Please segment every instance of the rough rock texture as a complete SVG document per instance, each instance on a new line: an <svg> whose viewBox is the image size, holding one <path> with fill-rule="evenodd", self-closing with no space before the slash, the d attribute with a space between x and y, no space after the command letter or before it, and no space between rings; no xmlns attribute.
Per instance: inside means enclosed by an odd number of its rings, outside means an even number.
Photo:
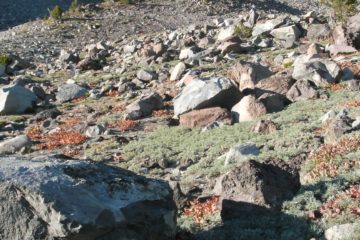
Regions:
<svg viewBox="0 0 360 240"><path fill-rule="evenodd" d="M273 19L269 20L264 23L257 23L253 29L252 34L252 36L256 36L261 35L261 34L270 32L270 31L284 23L284 19L280 18L276 18L278 19Z"/></svg>
<svg viewBox="0 0 360 240"><path fill-rule="evenodd" d="M286 95L289 100L293 102L298 101L318 98L320 94L319 93L313 83L309 81L297 81L290 89L287 93Z"/></svg>
<svg viewBox="0 0 360 240"><path fill-rule="evenodd" d="M302 55L297 58L294 63L294 69L292 77L297 80L309 80L313 82L320 87L324 87L330 83L335 83L340 75L341 70L337 63L329 59L312 58L306 55Z"/></svg>
<svg viewBox="0 0 360 240"><path fill-rule="evenodd" d="M326 240L344 240L357 239L356 232L356 223L348 223L346 224L336 225L326 230L324 235Z"/></svg>
<svg viewBox="0 0 360 240"><path fill-rule="evenodd" d="M229 109L240 100L241 94L236 85L230 80L226 78L216 77L215 78L205 79L195 79L190 82L174 100L174 110L175 116L179 116L181 114L195 109L199 109L218 106Z"/></svg>
<svg viewBox="0 0 360 240"><path fill-rule="evenodd" d="M152 111L157 109L161 109L163 107L163 103L162 99L160 95L156 93L152 93L150 94L142 97L126 107L127 110L127 114L125 118L134 120L151 115Z"/></svg>
<svg viewBox="0 0 360 240"><path fill-rule="evenodd" d="M62 103L85 96L87 94L87 90L86 89L75 84L66 84L64 85L59 87L56 96L57 101L60 103Z"/></svg>
<svg viewBox="0 0 360 240"><path fill-rule="evenodd" d="M260 121L256 123L256 124L252 129L253 132L263 134L268 134L273 132L277 130L278 127L277 126L273 121L269 120L260 120Z"/></svg>
<svg viewBox="0 0 360 240"><path fill-rule="evenodd" d="M0 233L1 239L17 240L54 239L85 239L89 240L102 239L132 239L137 240L154 239L175 239L176 221L175 223L176 208L172 198L172 192L169 186L163 182L142 177L125 170L85 161L50 159L42 156L35 159L27 159L2 157L0 161L0 201L1 205L0 212Z"/></svg>
<svg viewBox="0 0 360 240"><path fill-rule="evenodd" d="M317 41L328 37L331 35L331 31L330 27L326 24L313 24L309 26L307 30L307 38L311 41Z"/></svg>
<svg viewBox="0 0 360 240"><path fill-rule="evenodd" d="M233 121L237 123L238 122L250 121L267 113L265 105L254 97L255 96L249 95L244 97L243 97L240 102L235 105L231 110L232 115L233 117Z"/></svg>
<svg viewBox="0 0 360 240"><path fill-rule="evenodd" d="M204 127L215 122L222 122L225 124L230 125L232 121L230 111L226 109L218 107L213 107L215 108L209 108L198 110L194 110L190 112L180 115L180 126L184 126L192 128L195 127Z"/></svg>
<svg viewBox="0 0 360 240"><path fill-rule="evenodd" d="M7 86L0 88L0 113L3 114L19 114L23 113L27 110L32 108L35 104L38 99L37 99L36 95L26 88L23 87L18 85L9 85L11 86Z"/></svg>
<svg viewBox="0 0 360 240"><path fill-rule="evenodd" d="M347 28L348 37L350 41L355 48L359 50L360 48L360 13L358 13L358 14L350 18L349 17Z"/></svg>
<svg viewBox="0 0 360 240"><path fill-rule="evenodd" d="M219 195L222 203L222 217L225 218L231 217L237 214L236 203L241 203L243 202L274 209L279 209L283 201L291 197L299 188L299 181L298 176L295 176L281 168L277 166L249 160L242 163L237 167L219 178L214 189L214 193Z"/></svg>
<svg viewBox="0 0 360 240"><path fill-rule="evenodd" d="M232 68L230 72L231 78L239 84L239 90L245 93L254 89L255 89L255 85L262 79L270 77L272 73L268 68L260 64L255 64L241 61L241 62L236 63Z"/></svg>
<svg viewBox="0 0 360 240"><path fill-rule="evenodd" d="M27 147L31 146L32 143L30 139L25 135L20 135L13 138L0 142L0 153L5 154L13 153Z"/></svg>

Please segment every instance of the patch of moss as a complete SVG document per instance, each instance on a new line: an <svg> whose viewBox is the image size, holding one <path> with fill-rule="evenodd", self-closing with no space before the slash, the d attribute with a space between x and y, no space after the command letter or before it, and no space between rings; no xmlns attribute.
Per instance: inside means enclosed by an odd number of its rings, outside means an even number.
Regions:
<svg viewBox="0 0 360 240"><path fill-rule="evenodd" d="M236 25L235 30L235 35L236 35L241 38L247 39L252 37L252 29L250 27L246 27L243 23L238 23L240 24Z"/></svg>
<svg viewBox="0 0 360 240"><path fill-rule="evenodd" d="M10 64L11 60L9 56L6 54L0 54L0 64L2 65L6 65Z"/></svg>

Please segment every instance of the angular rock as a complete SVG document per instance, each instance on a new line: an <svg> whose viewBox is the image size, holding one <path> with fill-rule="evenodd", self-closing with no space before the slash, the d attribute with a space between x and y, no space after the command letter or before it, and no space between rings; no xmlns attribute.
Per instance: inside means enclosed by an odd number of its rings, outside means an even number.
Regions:
<svg viewBox="0 0 360 240"><path fill-rule="evenodd" d="M339 45L333 44L329 46L329 49L331 56L335 56L339 54L346 54L355 53L358 51L354 47L346 45Z"/></svg>
<svg viewBox="0 0 360 240"><path fill-rule="evenodd" d="M239 42L226 41L226 42L221 43L217 48L221 53L223 55L230 53L245 53L247 51L245 47L244 49Z"/></svg>
<svg viewBox="0 0 360 240"><path fill-rule="evenodd" d="M266 67L260 64L257 64L240 61L234 65L230 71L230 75L233 80L239 84L239 87L240 91L245 93L255 89L255 85L262 79L270 77L273 73Z"/></svg>
<svg viewBox="0 0 360 240"><path fill-rule="evenodd" d="M126 117L127 119L136 120L151 115L153 110L160 109L163 107L163 100L159 94L155 93L152 93L145 96L140 97L140 98L131 104L126 107L127 113Z"/></svg>
<svg viewBox="0 0 360 240"><path fill-rule="evenodd" d="M80 85L74 84L66 84L61 86L60 86L56 95L56 98L57 102L62 103L69 101L85 96L88 92L85 88L78 86Z"/></svg>
<svg viewBox="0 0 360 240"><path fill-rule="evenodd" d="M240 163L260 154L260 152L257 146L253 143L248 143L238 144L233 147L226 153L225 160L225 165L237 163Z"/></svg>
<svg viewBox="0 0 360 240"><path fill-rule="evenodd" d="M330 83L335 83L340 75L341 74L341 70L337 63L329 59L312 58L306 55L302 55L297 58L294 63L294 69L292 77L297 80L308 80L313 82L319 87L326 87Z"/></svg>
<svg viewBox="0 0 360 240"><path fill-rule="evenodd" d="M274 38L280 41L282 45L286 48L290 48L294 46L295 42L298 41L299 38L301 34L300 30L294 25L290 26L289 26L273 29L270 33Z"/></svg>
<svg viewBox="0 0 360 240"><path fill-rule="evenodd" d="M237 102L241 99L241 94L234 82L229 79L222 77L215 77L208 79L193 79L182 91L178 96L174 98L174 113L176 117L184 113L188 112L192 110L205 108L218 106L229 109Z"/></svg>
<svg viewBox="0 0 360 240"><path fill-rule="evenodd" d="M248 95L244 97L243 97L240 102L239 102L234 106L232 107L231 112L233 118L233 122L238 123L238 122L251 121L261 116L266 114L267 112L265 105L261 102L254 97L256 96Z"/></svg>
<svg viewBox="0 0 360 240"><path fill-rule="evenodd" d="M185 71L186 70L186 66L183 62L179 62L174 68L172 72L171 73L170 80L172 81L179 80Z"/></svg>
<svg viewBox="0 0 360 240"><path fill-rule="evenodd" d="M225 28L223 28L221 29L217 37L217 41L222 42L224 42L231 38L235 36L235 31L236 27L233 25L230 26Z"/></svg>
<svg viewBox="0 0 360 240"><path fill-rule="evenodd" d="M68 63L72 62L73 63L78 63L80 59L79 56L76 55L63 49L62 49L60 53L59 59L61 62Z"/></svg>
<svg viewBox="0 0 360 240"><path fill-rule="evenodd" d="M180 115L180 120L179 118L180 126L190 127L188 128L200 127L204 127L215 122L221 122L227 125L230 125L232 120L231 117L229 110L223 108L217 107L213 107L215 108L207 108L199 110L194 110L190 112Z"/></svg>
<svg viewBox="0 0 360 240"><path fill-rule="evenodd" d="M280 18L276 18L278 19L273 19L269 20L264 23L257 23L253 29L252 34L253 37L258 36L264 33L267 33L279 26L283 24L284 23L284 19Z"/></svg>
<svg viewBox="0 0 360 240"><path fill-rule="evenodd" d="M324 136L324 142L327 144L334 144L346 133L350 132L352 129L352 124L353 120L346 115L342 116L337 115L333 120L332 119L326 128L326 130Z"/></svg>
<svg viewBox="0 0 360 240"><path fill-rule="evenodd" d="M283 201L292 197L299 187L299 177L293 175L289 172L278 166L270 164L262 163L252 160L242 162L242 163L218 179L213 192L215 194L220 196L221 208L221 215L224 220L241 216L244 210L241 206L242 203L247 203L277 210L280 209ZM239 209L236 207L239 203Z"/></svg>
<svg viewBox="0 0 360 240"><path fill-rule="evenodd" d="M94 138L99 136L103 134L105 132L106 128L104 126L97 124L99 125L89 126L86 130L85 135L88 137Z"/></svg>
<svg viewBox="0 0 360 240"><path fill-rule="evenodd" d="M23 87L19 85L9 85L1 88L0 89L0 113L3 114L19 114L23 113L27 110L33 108L38 99L35 94L26 88Z"/></svg>
<svg viewBox="0 0 360 240"><path fill-rule="evenodd" d="M0 213L0 233L3 239L21 240L26 239L30 240L41 239L85 239L89 240L102 239L166 240L175 239L176 227L176 209L172 196L172 192L167 183L161 181L148 179L125 170L82 160L66 160L44 157L34 159L2 157L0 161L0 200L1 206Z"/></svg>
<svg viewBox="0 0 360 240"><path fill-rule="evenodd" d="M152 80L155 80L157 76L155 72L150 71L142 69L137 72L137 78L143 81L148 82Z"/></svg>
<svg viewBox="0 0 360 240"><path fill-rule="evenodd" d="M198 47L194 46L193 47L182 49L179 56L179 59L182 60L190 59L195 57L196 53L197 53L201 50Z"/></svg>
<svg viewBox="0 0 360 240"><path fill-rule="evenodd" d="M3 154L11 154L16 152L24 148L29 147L32 145L32 141L25 135L20 135L13 138L0 142L0 153Z"/></svg>
<svg viewBox="0 0 360 240"><path fill-rule="evenodd" d="M346 32L342 25L339 25L335 27L333 31L332 36L334 40L334 44L337 45L348 45L348 42L346 36Z"/></svg>
<svg viewBox="0 0 360 240"><path fill-rule="evenodd" d="M319 98L319 94L320 95L316 88L316 87L312 82L305 80L306 81L299 80L293 85L287 93L286 95L289 100L293 102L311 99L314 99Z"/></svg>
<svg viewBox="0 0 360 240"><path fill-rule="evenodd" d="M357 13L356 15L349 18L347 24L347 33L349 41L352 45L354 47L359 50L360 48L360 13Z"/></svg>
<svg viewBox="0 0 360 240"><path fill-rule="evenodd" d="M88 70L98 70L102 68L102 66L101 62L97 59L93 59L89 57L86 58L82 60L77 63L76 68L83 71Z"/></svg>
<svg viewBox="0 0 360 240"><path fill-rule="evenodd" d="M330 27L326 24L312 24L308 27L307 32L307 39L313 42L317 42L330 36L331 35L331 31Z"/></svg>

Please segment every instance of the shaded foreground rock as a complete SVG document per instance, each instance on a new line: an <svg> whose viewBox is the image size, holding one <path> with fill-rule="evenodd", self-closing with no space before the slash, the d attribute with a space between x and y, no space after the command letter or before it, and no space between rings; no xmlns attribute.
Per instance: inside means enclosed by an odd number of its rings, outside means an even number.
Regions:
<svg viewBox="0 0 360 240"><path fill-rule="evenodd" d="M232 120L231 119L231 115L229 110L218 107L213 107L215 108L208 108L199 110L195 110L184 114L180 116L180 126L184 126L192 128L195 127L204 127L215 122L222 122L228 125L230 125Z"/></svg>
<svg viewBox="0 0 360 240"><path fill-rule="evenodd" d="M149 239L156 240L175 239L176 222L175 218L176 212L175 205L172 199L172 192L169 186L161 181L148 179L122 169L111 167L101 164L97 164L86 161L52 159L40 156L36 159L8 158L2 157L0 161L0 201L1 205L0 212L0 235L2 239L22 240L43 239L85 239L89 240L102 239L127 239L142 240Z"/></svg>
<svg viewBox="0 0 360 240"><path fill-rule="evenodd" d="M236 207L236 202L242 203L240 202L250 203L276 210L280 208L283 201L291 197L299 188L299 178L279 167L274 165L258 162L252 160L243 162L237 167L219 178L214 189L214 194L220 195L220 200L222 203L222 218L226 219L236 217L241 217L242 208L238 213Z"/></svg>

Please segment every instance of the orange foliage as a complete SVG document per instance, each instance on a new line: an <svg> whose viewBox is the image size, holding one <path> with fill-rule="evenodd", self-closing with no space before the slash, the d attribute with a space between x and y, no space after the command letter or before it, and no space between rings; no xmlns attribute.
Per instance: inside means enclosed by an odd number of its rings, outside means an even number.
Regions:
<svg viewBox="0 0 360 240"><path fill-rule="evenodd" d="M322 215L329 216L333 218L342 213L343 212L348 212L357 216L358 217L360 217L360 206L359 208L360 200L360 186L352 185L349 189L337 195L331 199L329 200L320 207L320 212ZM341 201L345 199L346 198L350 198L351 203L346 206L340 203Z"/></svg>
<svg viewBox="0 0 360 240"><path fill-rule="evenodd" d="M126 110L126 106L122 105L120 105L112 107L112 110L115 111L120 111L121 112Z"/></svg>
<svg viewBox="0 0 360 240"><path fill-rule="evenodd" d="M204 223L205 218L219 211L218 207L217 207L219 203L219 197L217 196L212 196L212 197L203 202L200 202L200 201L196 199L189 202L189 207L184 209L184 214L189 217L193 218L196 223L200 224Z"/></svg>
<svg viewBox="0 0 360 240"><path fill-rule="evenodd" d="M117 124L118 128L122 131L126 131L134 128L135 126L136 128L137 122L133 120L121 120L117 122Z"/></svg>
<svg viewBox="0 0 360 240"><path fill-rule="evenodd" d="M153 111L152 115L155 117L167 117L171 115L170 111L166 110L157 110Z"/></svg>
<svg viewBox="0 0 360 240"><path fill-rule="evenodd" d="M53 150L65 145L78 145L83 143L87 140L86 136L80 133L71 131L60 130L47 135L43 138L43 143L42 143L37 146L41 149L46 149Z"/></svg>
<svg viewBox="0 0 360 240"><path fill-rule="evenodd" d="M352 100L354 101L349 101L344 103L344 104L341 105L346 108L356 107L360 107L360 101L358 101Z"/></svg>
<svg viewBox="0 0 360 240"><path fill-rule="evenodd" d="M325 88L329 90L334 92L337 91L345 89L347 87L343 84L339 83L330 83L332 84L328 84Z"/></svg>

